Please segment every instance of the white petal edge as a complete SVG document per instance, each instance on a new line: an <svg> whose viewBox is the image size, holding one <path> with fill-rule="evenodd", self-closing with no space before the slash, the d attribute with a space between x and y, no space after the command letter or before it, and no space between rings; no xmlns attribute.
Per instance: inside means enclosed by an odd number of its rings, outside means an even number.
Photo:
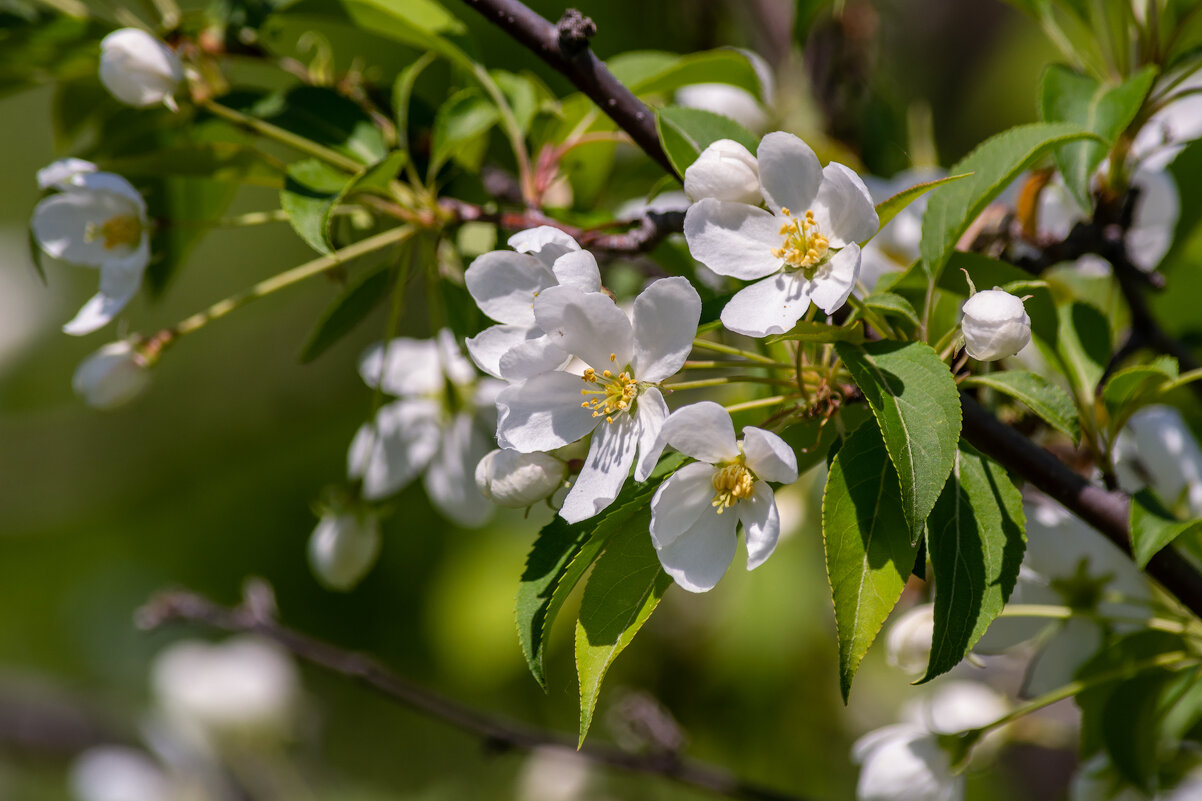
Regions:
<svg viewBox="0 0 1202 801"><path fill-rule="evenodd" d="M705 199L690 207L686 213L683 230L691 255L716 273L746 280L752 280L766 276L780 269L782 261L772 254L772 250L781 246L783 238L779 233L781 219L761 209L746 204Z"/></svg>
<svg viewBox="0 0 1202 801"><path fill-rule="evenodd" d="M529 253L550 269L558 258L567 253L580 250L580 246L569 234L550 226L541 226L516 233L509 238L508 245L520 253Z"/></svg>
<svg viewBox="0 0 1202 801"><path fill-rule="evenodd" d="M721 312L722 325L731 331L753 337L761 337L789 332L809 307L811 283L798 273L781 272L744 288L734 295Z"/></svg>
<svg viewBox="0 0 1202 801"><path fill-rule="evenodd" d="M655 388L649 388L642 393L638 399L635 409L638 432L639 459L636 465L634 476L635 480L641 482L646 480L654 470L663 449L658 446L660 433L669 411L661 392Z"/></svg>
<svg viewBox="0 0 1202 801"><path fill-rule="evenodd" d="M852 169L832 161L823 171L823 180L812 207L819 229L829 240L831 247L841 247L869 239L879 229L879 219L870 194L862 179Z"/></svg>
<svg viewBox="0 0 1202 801"><path fill-rule="evenodd" d="M469 293L486 316L500 323L528 326L535 324L532 306L536 295L557 283L555 277L547 267L528 254L499 250L485 253L475 259L463 275Z"/></svg>
<svg viewBox="0 0 1202 801"><path fill-rule="evenodd" d="M690 529L704 511L713 510L712 503L715 492L713 485L714 468L706 463L694 462L682 467L666 479L657 490L651 501L651 514L650 533L654 547L658 550L669 546L681 535Z"/></svg>
<svg viewBox="0 0 1202 801"><path fill-rule="evenodd" d="M757 158L763 195L768 207L775 213L786 207L794 214L803 215L818 195L823 178L823 172L819 160L813 151L803 140L788 132L773 132L764 136L757 150Z"/></svg>
<svg viewBox="0 0 1202 801"><path fill-rule="evenodd" d="M532 338L541 336L541 330L528 326L499 324L483 330L474 337L468 338L465 342L469 356L478 367L486 373L497 378L503 378L500 364L502 357L512 349L523 344Z"/></svg>
<svg viewBox="0 0 1202 801"><path fill-rule="evenodd" d="M738 501L730 512L736 512L743 525L748 556L747 567L749 571L761 566L775 550L780 534L780 519L771 487L763 481L759 481L754 485L752 497Z"/></svg>
<svg viewBox="0 0 1202 801"><path fill-rule="evenodd" d="M757 477L767 481L785 484L793 483L798 477L798 470L795 452L777 434L752 426L745 426L743 433L744 437L743 442L747 465Z"/></svg>
<svg viewBox="0 0 1202 801"><path fill-rule="evenodd" d="M535 301L535 317L538 324L554 344L567 353L578 357L599 372L606 369L622 370L633 358L633 329L629 318L607 295L600 293L584 293L572 287L557 286L544 291Z"/></svg>
<svg viewBox="0 0 1202 801"><path fill-rule="evenodd" d="M843 306L853 290L859 273L860 261L860 248L855 243L851 243L832 256L825 273L815 278L810 284L809 295L811 300L827 314L831 314Z"/></svg>
<svg viewBox="0 0 1202 801"><path fill-rule="evenodd" d="M696 593L708 591L716 585L731 564L736 548L735 531L738 517L728 511L719 515L712 506L703 510L691 526L667 545L657 550L661 565L677 584L687 591Z"/></svg>
<svg viewBox="0 0 1202 801"><path fill-rule="evenodd" d="M590 252L583 250L568 252L554 261L552 268L555 277L560 285L574 287L585 292L600 292L602 284L598 266L595 257Z"/></svg>
<svg viewBox="0 0 1202 801"><path fill-rule="evenodd" d="M584 464L560 511L560 516L570 524L593 517L609 506L616 498L627 478L635 458L638 445L638 423L626 414L609 423L602 422L596 429Z"/></svg>
<svg viewBox="0 0 1202 801"><path fill-rule="evenodd" d="M497 403L500 420L498 426L498 444L503 448L507 447L521 452L550 451L576 441L594 429L604 419L592 417L591 411L581 407L581 389L586 386L579 376L563 372L549 372L534 377L520 384L512 385L498 394Z"/></svg>
<svg viewBox="0 0 1202 801"><path fill-rule="evenodd" d="M638 380L655 382L662 381L679 371L692 349L692 344L696 335L702 305L700 296L687 279L680 276L656 280L635 299L633 315L634 351L632 363Z"/></svg>
<svg viewBox="0 0 1202 801"><path fill-rule="evenodd" d="M734 460L739 454L733 423L730 414L720 405L711 401L702 401L682 407L671 414L661 429L661 439L684 455L712 464Z"/></svg>

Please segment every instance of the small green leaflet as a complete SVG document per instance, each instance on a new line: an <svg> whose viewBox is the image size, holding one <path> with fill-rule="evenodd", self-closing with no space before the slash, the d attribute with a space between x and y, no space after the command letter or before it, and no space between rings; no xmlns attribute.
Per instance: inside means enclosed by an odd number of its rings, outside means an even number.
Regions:
<svg viewBox="0 0 1202 801"><path fill-rule="evenodd" d="M453 94L438 110L433 126L429 174L434 175L449 160L453 159L472 170L479 169L487 142L484 136L500 119L500 114L496 106L477 89L472 87Z"/></svg>
<svg viewBox="0 0 1202 801"><path fill-rule="evenodd" d="M607 64L613 74L636 95L659 94L669 93L687 85L701 83L725 83L745 90L758 99L763 100L760 80L748 58L736 49L717 49L686 55L656 51L639 51L624 53L609 60Z"/></svg>
<svg viewBox="0 0 1202 801"><path fill-rule="evenodd" d="M927 670L922 682L943 674L959 663L1000 613L1015 584L1025 549L1025 521L1021 494L1007 476L1005 470L962 442L954 469L928 520L927 542L935 578L934 635Z"/></svg>
<svg viewBox="0 0 1202 801"><path fill-rule="evenodd" d="M344 172L316 159L307 159L291 164L288 169L285 185L280 194L281 208L287 213L290 224L302 240L320 253L329 254L334 249L327 236L327 218L336 200L350 184L351 178Z"/></svg>
<svg viewBox="0 0 1202 801"><path fill-rule="evenodd" d="M767 337L764 343L769 344L785 341L795 341L828 343L844 341L858 344L864 342L864 335L862 327L859 322L846 326L839 326L826 322L800 320L788 333ZM724 302L729 299L723 298Z"/></svg>
<svg viewBox="0 0 1202 801"><path fill-rule="evenodd" d="M308 363L314 360L358 325L387 296L395 264L382 264L363 274L357 282L347 287L323 313L302 348L299 357L300 363Z"/></svg>
<svg viewBox="0 0 1202 801"><path fill-rule="evenodd" d="M1059 317L1057 351L1066 369L1066 374L1079 399L1088 405L1092 405L1096 388L1103 375L1111 357L1111 340L1109 324L1102 312L1092 305L1079 301L1060 306L1057 310Z"/></svg>
<svg viewBox="0 0 1202 801"><path fill-rule="evenodd" d="M883 314L887 317L899 318L906 321L916 328L921 325L916 311L911 303L900 295L888 292L874 292L863 299L864 305Z"/></svg>
<svg viewBox="0 0 1202 801"><path fill-rule="evenodd" d="M969 377L962 382L962 386L980 386L990 388L1021 401L1052 427L1062 432L1076 443L1080 438L1080 425L1076 407L1068 394L1062 389L1041 376L1028 371L1011 370Z"/></svg>
<svg viewBox="0 0 1202 801"><path fill-rule="evenodd" d="M595 566L583 593L576 629L576 661L580 687L581 713L579 740L582 744L591 724L602 681L610 665L632 640L657 606L672 581L662 568L648 533L651 512L649 506L644 506L611 540Z"/></svg>
<svg viewBox="0 0 1202 801"><path fill-rule="evenodd" d="M698 109L675 106L666 106L657 110L657 128L660 140L672 164L681 177L703 149L715 141L722 139L731 139L745 146L750 152L755 153L758 147L758 140L741 125L727 117Z"/></svg>
<svg viewBox="0 0 1202 801"><path fill-rule="evenodd" d="M911 543L896 474L876 423L870 419L861 424L845 441L831 463L823 498L822 519L827 572L832 592L839 648L841 693L846 704L853 679L864 656L901 595L914 564L918 546Z"/></svg>
<svg viewBox="0 0 1202 801"><path fill-rule="evenodd" d="M1179 370L1177 360L1169 356L1160 356L1149 364L1133 366L1119 370L1110 376L1102 391L1102 398L1110 417L1109 427L1112 434L1122 429L1133 414L1143 406L1155 401L1167 386L1179 378Z"/></svg>
<svg viewBox="0 0 1202 801"><path fill-rule="evenodd" d="M879 230L883 228L904 209L923 195L939 186L963 179L971 177L971 172L947 176L943 178L917 184L901 191L877 204L875 208L879 219ZM870 239L860 243L863 247Z"/></svg>
<svg viewBox="0 0 1202 801"><path fill-rule="evenodd" d="M960 400L955 382L948 368L929 345L919 342L880 341L858 345L842 342L836 344L836 350L864 395L878 423L888 452L899 477L907 527L915 544L923 532L923 524L941 492L954 463L961 424Z"/></svg>
<svg viewBox="0 0 1202 801"><path fill-rule="evenodd" d="M1150 490L1145 489L1138 492L1131 499L1130 526L1133 555L1138 568L1144 569L1153 556L1182 535L1202 530L1202 519L1179 521Z"/></svg>

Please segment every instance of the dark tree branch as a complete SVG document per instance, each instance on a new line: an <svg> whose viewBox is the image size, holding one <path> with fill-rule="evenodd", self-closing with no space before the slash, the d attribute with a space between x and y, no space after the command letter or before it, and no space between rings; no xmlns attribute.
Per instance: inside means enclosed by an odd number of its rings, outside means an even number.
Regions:
<svg viewBox="0 0 1202 801"><path fill-rule="evenodd" d="M254 633L275 641L299 658L340 675L357 681L396 703L475 737L495 751L526 750L545 748L578 754L593 763L641 774L657 776L717 794L749 801L807 801L803 798L751 784L720 770L684 759L675 751L638 754L603 745L588 745L577 750L575 739L516 723L469 708L395 674L368 657L346 651L283 626L274 619L274 604L265 601L264 584L251 582L245 602L237 608L226 608L190 591L166 591L155 596L137 612L137 624L148 631L175 622L189 622L224 631Z"/></svg>
<svg viewBox="0 0 1202 801"><path fill-rule="evenodd" d="M588 41L596 32L596 26L574 9L569 9L556 26L516 0L463 0L481 14L566 77L632 138L635 144L673 176L677 173L660 144L656 128L654 112L618 81L588 47Z"/></svg>

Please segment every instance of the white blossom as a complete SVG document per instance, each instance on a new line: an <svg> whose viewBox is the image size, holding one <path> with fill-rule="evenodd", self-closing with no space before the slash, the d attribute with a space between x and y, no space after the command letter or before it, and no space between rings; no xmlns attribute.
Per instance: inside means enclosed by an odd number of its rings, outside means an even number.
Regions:
<svg viewBox="0 0 1202 801"><path fill-rule="evenodd" d="M928 665L934 630L934 604L926 603L914 606L903 614L891 625L886 638L886 657L889 664L909 675L917 677L925 673Z"/></svg>
<svg viewBox="0 0 1202 801"><path fill-rule="evenodd" d="M127 403L145 390L150 380L149 370L144 359L129 341L122 340L108 344L89 356L77 367L72 380L73 390L90 406L100 409L111 409Z"/></svg>
<svg viewBox="0 0 1202 801"><path fill-rule="evenodd" d="M993 289L975 293L963 305L961 327L964 337L965 349L970 356L981 361L992 361L1015 355L1027 345L1031 336L1031 321L1025 310L1021 299L1001 289Z"/></svg>
<svg viewBox="0 0 1202 801"><path fill-rule="evenodd" d="M606 295L563 285L546 289L533 301L536 324L566 353L578 358L584 366L583 375L558 370L545 372L504 390L498 396L498 445L525 453L554 450L593 433L588 456L559 514L572 523L595 515L614 501L639 453L642 457L635 468L635 480L644 481L656 464L654 444L668 410L657 384L678 371L690 352L701 310L700 297L685 278L675 277L655 281L636 298L631 319Z"/></svg>
<svg viewBox="0 0 1202 801"><path fill-rule="evenodd" d="M709 111L732 119L753 132L762 131L768 122L768 116L763 107L753 94L739 87L723 83L701 83L681 87L675 94L676 105Z"/></svg>
<svg viewBox="0 0 1202 801"><path fill-rule="evenodd" d="M1202 86L1202 75L1196 73L1183 80L1172 92L1181 96L1159 110L1141 127L1131 146L1132 155L1144 169L1161 170L1168 166L1189 142L1202 137L1202 96L1197 92Z"/></svg>
<svg viewBox="0 0 1202 801"><path fill-rule="evenodd" d="M964 798L964 780L962 776L952 774L951 756L939 744L937 735L922 725L900 723L869 732L853 744L852 759L861 765L856 791L857 801L957 801Z"/></svg>
<svg viewBox="0 0 1202 801"><path fill-rule="evenodd" d="M523 453L510 449L497 449L486 455L476 467L475 476L477 485L483 495L499 506L510 508L525 508L549 497L564 484L567 468L567 463L553 455L541 452Z"/></svg>
<svg viewBox="0 0 1202 801"><path fill-rule="evenodd" d="M720 315L724 326L733 331L757 337L788 332L805 313L811 301L829 315L844 304L854 287L860 266L860 243L876 232L879 220L867 189L861 179L846 166L833 162L823 169L811 148L791 133L777 132L765 135L757 151L761 190L770 212L745 203L705 199L690 207L683 228L692 256L718 274L756 282L736 293Z"/></svg>
<svg viewBox="0 0 1202 801"><path fill-rule="evenodd" d="M310 566L322 584L331 589L345 591L354 587L373 566L379 554L381 535L379 517L368 510L346 510L341 512L329 511L321 517L309 540L308 551Z"/></svg>
<svg viewBox="0 0 1202 801"><path fill-rule="evenodd" d="M561 367L569 356L545 335L536 323L533 311L534 300L542 291L557 285L573 286L585 292L598 292L602 287L596 259L564 232L548 225L515 233L508 241L513 251L499 250L486 253L474 260L465 273L465 281L470 294L484 313L500 324L486 329L466 342L469 354L479 367L491 376L511 380L523 380L539 373Z"/></svg>
<svg viewBox="0 0 1202 801"><path fill-rule="evenodd" d="M70 766L70 784L73 796L79 801L173 801L174 791L168 778L160 766L143 751L128 747L107 745L92 748L79 755Z"/></svg>
<svg viewBox="0 0 1202 801"><path fill-rule="evenodd" d="M100 44L99 78L106 88L119 102L136 107L152 106L161 103L176 111L176 106L173 96L184 77L183 67L177 55L161 41L145 31L134 28L125 28L114 31L103 38Z"/></svg>
<svg viewBox="0 0 1202 801"><path fill-rule="evenodd" d="M791 448L775 434L752 426L744 427L744 439L737 443L730 414L717 403L705 401L686 406L672 413L664 423L658 440L699 461L683 466L662 483L652 500L650 533L663 569L683 588L693 593L712 590L730 565L735 552L737 524L742 523L746 539L749 571L764 563L775 549L780 533L780 522L773 492L767 481L789 484L797 479L796 457Z"/></svg>
<svg viewBox="0 0 1202 801"><path fill-rule="evenodd" d="M369 387L379 387L400 399L381 407L373 421L364 424L356 433L348 452L348 476L362 481L362 497L373 501L396 493L421 473L426 491L432 503L451 520L463 526L479 526L492 514L492 507L477 488L474 477L475 466L491 448L487 433L495 424L494 402L502 383L493 379L477 379L476 371L460 351L451 332L443 328L433 340L399 338L372 346L360 360L359 372Z"/></svg>
<svg viewBox="0 0 1202 801"><path fill-rule="evenodd" d="M1133 415L1115 441L1115 469L1121 487L1129 494L1148 486L1172 508L1184 501L1190 516L1202 516L1202 450L1179 412L1170 406L1154 405L1139 410Z"/></svg>
<svg viewBox="0 0 1202 801"><path fill-rule="evenodd" d="M695 202L705 198L745 203L756 205L762 202L759 184L758 166L755 157L742 145L730 139L720 139L708 145L685 171L684 188L686 195Z"/></svg>
<svg viewBox="0 0 1202 801"><path fill-rule="evenodd" d="M952 679L945 679L934 685L932 692L903 708L902 717L908 722L918 724L937 734L955 734L983 727L999 719L1010 711L1010 703L1007 698L982 682Z"/></svg>
<svg viewBox="0 0 1202 801"><path fill-rule="evenodd" d="M52 188L61 190L40 201L35 208L31 223L34 237L41 249L51 256L78 265L98 268L100 272L100 290L63 329L68 334L83 335L103 327L121 311L139 289L144 271L149 261L149 230L145 201L129 182L116 174L97 171L96 165L77 159L66 159L49 165L38 173L39 185L44 189Z"/></svg>

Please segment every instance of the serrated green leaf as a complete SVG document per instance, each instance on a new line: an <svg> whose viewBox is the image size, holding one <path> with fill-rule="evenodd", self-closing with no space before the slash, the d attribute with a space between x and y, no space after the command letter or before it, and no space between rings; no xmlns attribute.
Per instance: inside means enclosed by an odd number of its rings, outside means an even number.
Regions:
<svg viewBox="0 0 1202 801"><path fill-rule="evenodd" d="M371 194L389 197L388 189L408 159L407 151L396 150L389 153L384 159L360 171L350 179L324 211L323 230L326 242L334 243L333 226L336 219L333 211L358 194Z"/></svg>
<svg viewBox="0 0 1202 801"><path fill-rule="evenodd" d="M875 421L866 420L843 443L831 463L823 496L822 515L826 567L833 599L839 650L841 693L846 704L852 681L862 660L901 595L914 564L918 546L911 543L896 474Z"/></svg>
<svg viewBox="0 0 1202 801"><path fill-rule="evenodd" d="M497 107L476 88L467 88L453 95L438 109L433 128L430 167L431 176L452 157L469 169L477 168L484 154L480 139L501 119Z"/></svg>
<svg viewBox="0 0 1202 801"><path fill-rule="evenodd" d="M1110 417L1110 432L1115 433L1122 429L1133 414L1143 406L1156 400L1161 390L1179 377L1178 363L1172 356L1160 356L1151 363L1124 368L1113 373L1103 387L1102 398Z"/></svg>
<svg viewBox="0 0 1202 801"><path fill-rule="evenodd" d="M1067 376L1079 398L1091 406L1096 388L1103 375L1111 357L1111 344L1109 324L1105 316L1094 306L1081 302L1062 305L1057 309L1059 317L1057 351L1067 370Z"/></svg>
<svg viewBox="0 0 1202 801"><path fill-rule="evenodd" d="M836 343L836 350L864 395L878 423L887 449L899 478L908 530L913 543L921 536L924 522L941 492L955 461L961 425L961 410L958 390L949 369L930 346L920 342L880 341L862 344Z"/></svg>
<svg viewBox="0 0 1202 801"><path fill-rule="evenodd" d="M348 287L323 313L302 348L299 357L300 363L308 363L314 360L353 329L375 309L377 305L387 297L391 282L392 265L381 265L364 274L359 281Z"/></svg>
<svg viewBox="0 0 1202 801"><path fill-rule="evenodd" d="M1080 425L1076 408L1071 397L1062 389L1041 376L1027 371L1011 370L970 377L962 382L962 386L980 386L987 387L1019 400L1051 426L1067 435L1076 443L1080 438Z"/></svg>
<svg viewBox="0 0 1202 801"><path fill-rule="evenodd" d="M1093 135L1078 125L1065 123L1036 123L1016 127L988 139L948 171L954 175L973 173L971 177L952 183L929 199L923 219L920 249L926 274L938 278L961 236L969 225L994 198L1021 173L1055 146Z"/></svg>
<svg viewBox="0 0 1202 801"><path fill-rule="evenodd" d="M629 644L657 606L672 581L662 568L648 532L650 509L646 504L611 540L595 566L583 593L576 629L576 661L580 687L581 713L579 738L582 743L590 727L602 681L610 665Z"/></svg>
<svg viewBox="0 0 1202 801"><path fill-rule="evenodd" d="M328 238L326 224L330 210L352 180L345 172L316 159L308 159L289 165L284 188L280 191L280 206L287 213L290 224L303 241L322 254L329 254L334 249Z"/></svg>
<svg viewBox="0 0 1202 801"><path fill-rule="evenodd" d="M765 339L766 345L784 341L799 341L828 343L844 341L858 344L864 342L864 334L861 324L857 322L847 326L839 326L825 322L801 320L787 333L770 336ZM723 297L723 305L730 298Z"/></svg>
<svg viewBox="0 0 1202 801"><path fill-rule="evenodd" d="M1147 791L1152 791L1151 781L1157 766L1158 730L1162 712L1161 705L1164 692L1174 677L1171 673L1161 671L1148 675L1134 677L1115 686L1103 706L1101 712L1101 726L1103 745L1117 773L1133 785Z"/></svg>
<svg viewBox="0 0 1202 801"><path fill-rule="evenodd" d="M870 308L880 312L886 316L903 319L916 327L920 326L920 321L913 305L903 297L897 294L886 292L874 292L863 299L863 303Z"/></svg>
<svg viewBox="0 0 1202 801"><path fill-rule="evenodd" d="M895 194L877 204L875 208L879 219L879 226L878 231L882 229L909 205L928 192L942 185L972 177L968 172L916 184ZM867 240L860 245L867 244Z"/></svg>
<svg viewBox="0 0 1202 801"><path fill-rule="evenodd" d="M1158 72L1154 66L1144 68L1117 86L1102 83L1095 78L1074 71L1062 65L1052 65L1044 72L1039 89L1039 104L1041 119L1045 122L1065 122L1078 124L1098 136L1100 141L1082 141L1058 146L1054 152L1055 161L1068 189L1083 210L1088 211L1093 208L1089 195L1091 177L1105 159L1107 151L1136 116Z"/></svg>
<svg viewBox="0 0 1202 801"><path fill-rule="evenodd" d="M1132 498L1130 516L1130 526L1133 556L1138 567L1143 570L1153 556L1181 536L1202 530L1202 518L1180 522L1149 489L1138 491Z"/></svg>
<svg viewBox="0 0 1202 801"><path fill-rule="evenodd" d="M927 522L927 544L935 577L934 624L932 647L923 683L944 673L960 662L999 614L1013 589L1025 551L1025 520L1021 495L1004 470L963 442L957 455L957 463Z"/></svg>
<svg viewBox="0 0 1202 801"><path fill-rule="evenodd" d="M727 117L703 110L676 106L666 106L657 110L657 128L660 140L672 164L681 176L707 146L720 139L730 139L740 143L753 153L758 149L758 140L740 124Z"/></svg>

